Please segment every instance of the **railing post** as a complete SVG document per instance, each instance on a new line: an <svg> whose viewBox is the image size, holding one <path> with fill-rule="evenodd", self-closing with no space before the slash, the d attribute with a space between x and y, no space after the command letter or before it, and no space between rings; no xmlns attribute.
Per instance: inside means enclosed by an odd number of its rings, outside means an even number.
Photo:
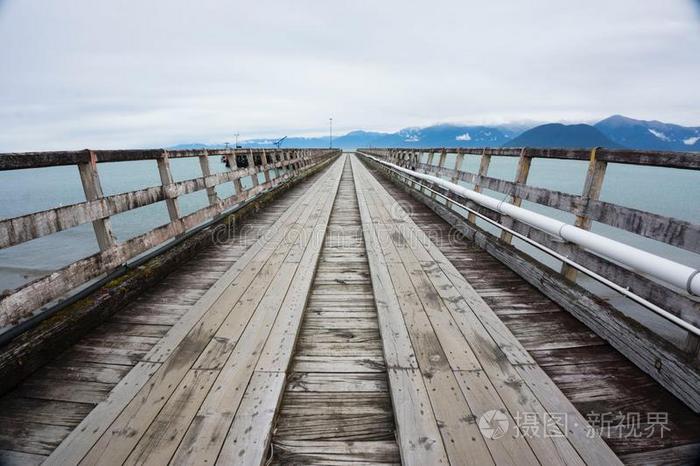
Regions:
<svg viewBox="0 0 700 466"><path fill-rule="evenodd" d="M518 161L514 183L517 185L523 185L527 183L527 181L531 164L532 158L528 153L528 148L522 148ZM501 235L501 240L505 241L506 243L511 244L512 240L512 234L502 230ZM521 205L522 201L523 200L514 193L511 197L511 203L517 206ZM501 219L504 226L508 227L512 227L513 223L512 219L505 217Z"/></svg>
<svg viewBox="0 0 700 466"><path fill-rule="evenodd" d="M430 149L429 149L428 153L429 153L427 163L431 168L433 165L433 163L435 154L434 150Z"/></svg>
<svg viewBox="0 0 700 466"><path fill-rule="evenodd" d="M211 176L211 173L208 156L208 151L204 150L204 153L198 157L200 165L201 171L204 177L208 177ZM217 205L218 199L214 186L207 186L206 190L208 199L210 205Z"/></svg>
<svg viewBox="0 0 700 466"><path fill-rule="evenodd" d="M161 157L157 159L158 169L162 185L163 193L166 198L166 204L170 219L172 223L176 224L178 231L182 233L182 226L180 219L181 214L177 197L168 197L167 191L167 187L174 182L171 171L168 154L166 150L163 150Z"/></svg>
<svg viewBox="0 0 700 466"><path fill-rule="evenodd" d="M462 149L458 148L457 150L455 168L455 173L451 180L452 183L459 184L460 179L460 175L463 164L464 158L464 154ZM451 210L454 204L448 199L446 204L447 208Z"/></svg>
<svg viewBox="0 0 700 466"><path fill-rule="evenodd" d="M581 202L576 211L576 215L575 226L585 230L590 230L592 221L587 212L591 200L598 200L601 192L607 166L607 162L598 160L596 155L598 148L593 148L590 154L589 165L582 193L580 197ZM567 264L563 264L561 272L566 278L572 281L576 281L577 271Z"/></svg>
<svg viewBox="0 0 700 466"><path fill-rule="evenodd" d="M259 182L257 174L257 168L255 165L254 155L252 149L249 149L249 151L247 155L248 164L248 168L252 168L254 172L251 176L253 187L253 188L258 186Z"/></svg>
<svg viewBox="0 0 700 466"><path fill-rule="evenodd" d="M99 200L104 197L97 167L96 155L93 151L88 150L90 160L86 163L78 164L79 173L83 187L86 200L91 201ZM109 216L92 222L98 245L101 251L107 250L114 245L115 241L111 226L111 222Z"/></svg>
<svg viewBox="0 0 700 466"><path fill-rule="evenodd" d="M265 183L270 183L269 163L267 153L264 148L262 150L261 161L264 175Z"/></svg>
<svg viewBox="0 0 700 466"><path fill-rule="evenodd" d="M231 171L235 171L239 170L237 165L236 158L236 149L232 150L234 151L228 150L225 156L228 162ZM234 195L240 195L243 191L240 176L232 181L234 188Z"/></svg>
<svg viewBox="0 0 700 466"><path fill-rule="evenodd" d="M485 147L482 151L479 171L478 176L474 185L474 192L481 192L481 178L487 175L491 160L491 155L486 153ZM476 217L473 213L469 213L468 218L469 223L475 223Z"/></svg>
<svg viewBox="0 0 700 466"><path fill-rule="evenodd" d="M434 170L436 171L436 176L439 176L439 170L444 167L446 160L447 153L445 148L444 148L440 151L440 155L437 166ZM432 192L431 195L432 199L435 200L437 196L437 192Z"/></svg>

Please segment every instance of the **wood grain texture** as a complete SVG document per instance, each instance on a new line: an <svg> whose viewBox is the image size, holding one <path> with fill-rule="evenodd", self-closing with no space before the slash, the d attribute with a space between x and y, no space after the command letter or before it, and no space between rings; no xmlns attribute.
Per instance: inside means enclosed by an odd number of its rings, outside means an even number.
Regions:
<svg viewBox="0 0 700 466"><path fill-rule="evenodd" d="M365 183L373 221L389 229L387 237L394 244L403 265L408 270L420 271L411 277L432 327L438 346L432 345L429 354L434 354L425 361L421 356L421 350L417 350L418 361L436 418L440 420L439 428L450 461L456 461L464 455L451 447L456 439L479 438L489 449L482 455L471 443L469 461L506 463L518 446L501 442L487 442L478 428L471 435L440 405L446 398L453 410L470 416L474 419L489 410L499 410L501 399L484 397L470 398L480 410L468 403L464 394L454 400L446 394L439 396L440 390L449 390L456 373L482 370L497 392L503 391L505 397L509 389L499 381L499 377L516 377L512 381L527 386L542 404L545 414L558 412L569 403L561 392L554 390L544 394L541 386L554 386L543 372L536 382L528 372L524 378L518 370L528 367L534 370L538 367L527 352L498 317L432 241L415 223L399 203L385 191L357 161L356 165L364 170L361 183ZM548 460L568 464L604 464L619 463L616 457L599 436L587 438L587 424L578 412L569 410L566 414L577 420L577 426L558 425L566 435L562 444L541 441L522 444L532 461L536 462L537 453ZM457 339L457 334L451 334L449 321L459 332L463 347L469 347L474 355L477 368L462 370L453 361L447 368L448 372L440 368L441 360L450 361L449 348L458 348L449 339ZM508 409L514 418L532 408L531 404L523 403L524 397L510 397L511 403ZM408 324L414 347L427 339L420 334L429 329L424 326ZM403 305L403 315L417 316L417 311ZM435 315L435 310L444 306L449 319ZM527 461L527 455L520 453L520 460ZM397 418L400 432L402 422ZM426 300L431 294L436 297ZM458 293L450 294L451 289Z"/></svg>
<svg viewBox="0 0 700 466"><path fill-rule="evenodd" d="M86 332L76 345L64 352L54 353L51 361L37 371L22 384L0 398L2 424L27 420L26 429L47 424L51 426L65 426L69 431L59 430L63 438L92 411L96 404L110 398L109 404L95 410L93 417L119 401L119 397L108 396L126 376L126 383L131 384L128 372L135 367L145 375L152 374L157 365L149 363L133 366L139 356L106 363L104 359L126 354L136 348L141 355L158 342L188 313L193 303L203 296L244 254L303 195L320 175L314 175L293 187L277 200L258 209L255 215L241 220L239 229L233 232L226 242L212 246L198 253L140 296L136 301L115 313L102 324ZM43 443L37 442L23 443L26 457L38 454L41 462L49 452ZM18 442L9 445L2 458L17 457Z"/></svg>
<svg viewBox="0 0 700 466"><path fill-rule="evenodd" d="M676 451L693 451L692 445L700 442L700 418L650 377L599 337L592 335L589 328L500 261L501 255L493 256L467 237L459 233L446 221L421 202L416 204L414 197L402 188L381 177L384 186L399 203L411 206L410 217L434 242L459 272L502 320L516 337L521 338L529 353L579 411L586 416L603 413L642 414L667 411L669 417L668 430L662 435L657 431L642 442L624 435L624 428L609 432L603 429L600 434L625 463L643 464L643 459L649 457L649 464L664 464L664 459L674 465L674 446L689 446ZM525 396L533 402L540 404L532 393L502 391L509 397L521 398ZM504 387L516 388L508 376L498 382ZM697 457L690 460L684 455L684 461L677 464L691 464ZM428 196L419 196L420 201L429 202Z"/></svg>
<svg viewBox="0 0 700 466"><path fill-rule="evenodd" d="M394 426L386 372L371 284L351 166L347 160L336 198L314 280L304 314L284 396L274 430L272 464L331 464L335 462L399 463L398 449L394 437Z"/></svg>

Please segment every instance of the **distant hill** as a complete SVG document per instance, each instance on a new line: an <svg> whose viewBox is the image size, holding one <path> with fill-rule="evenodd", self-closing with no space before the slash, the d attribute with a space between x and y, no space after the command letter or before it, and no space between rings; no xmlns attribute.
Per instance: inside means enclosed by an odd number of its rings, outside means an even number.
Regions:
<svg viewBox="0 0 700 466"><path fill-rule="evenodd" d="M375 132L359 130L333 137L333 147L345 149L353 149L363 147L434 147L553 147L582 148L596 147L623 148L654 150L700 151L700 127L687 127L655 121L637 120L619 115L614 115L593 125L583 124L568 125L558 124L546 124L534 127L524 124L502 125L495 126L442 124L419 128L405 128L395 132ZM282 147L299 148L328 147L330 138L326 135L318 137L299 137L291 136L284 141ZM240 144L244 147L259 148L272 148L277 138L243 140ZM174 145L174 149L224 148L223 144L206 145L199 143Z"/></svg>
<svg viewBox="0 0 700 466"><path fill-rule="evenodd" d="M515 125L511 126L468 126L443 124L420 128L406 128L393 133L372 132L359 130L334 137L332 146L345 149L353 149L363 147L481 147L487 146L496 147L501 145L527 127ZM304 148L319 147L326 147L330 144L328 135L319 137L290 137L285 140L282 147ZM252 139L239 142L243 147L262 148L273 147L274 139ZM180 144L171 148L179 149L204 148L222 148L223 144L209 145L195 143L191 144Z"/></svg>
<svg viewBox="0 0 700 466"><path fill-rule="evenodd" d="M504 147L527 147L560 148L589 148L596 147L617 148L622 147L607 137L600 131L594 127L586 124L565 125L556 123L537 126L528 130L503 144Z"/></svg>
<svg viewBox="0 0 700 466"><path fill-rule="evenodd" d="M620 115L614 115L595 124L596 128L616 143L629 148L651 150L700 151L700 127L688 127L656 121L637 120Z"/></svg>

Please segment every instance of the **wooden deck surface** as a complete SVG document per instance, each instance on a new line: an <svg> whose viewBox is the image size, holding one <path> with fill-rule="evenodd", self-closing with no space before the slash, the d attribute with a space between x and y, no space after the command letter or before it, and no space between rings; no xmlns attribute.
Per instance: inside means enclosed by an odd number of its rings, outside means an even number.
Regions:
<svg viewBox="0 0 700 466"><path fill-rule="evenodd" d="M284 384L286 371L328 220L342 169L342 162L336 162L270 227L270 232L255 243L139 362L110 394L66 439L51 455L45 464L127 464L140 463L161 464L172 461L177 464L260 464L266 452L273 419Z"/></svg>
<svg viewBox="0 0 700 466"><path fill-rule="evenodd" d="M382 336L389 369L390 387L394 403L402 458L406 464L584 464L617 464L619 460L600 437L588 435L588 423L558 389L491 309L433 243L358 160L354 158L353 166L371 266L376 299L389 304L380 313ZM478 426L481 417L499 412L511 428L502 436L493 435ZM547 434L527 436L516 427L516 419L526 414L534 416ZM566 425L547 421L566 415Z"/></svg>
<svg viewBox="0 0 700 466"><path fill-rule="evenodd" d="M358 205L350 162L347 160L334 206L312 289L306 309L273 439L273 464L325 464L352 461L376 464L393 464L401 462L394 434L395 428L384 360Z"/></svg>
<svg viewBox="0 0 700 466"><path fill-rule="evenodd" d="M387 181L373 170L369 171L381 180L382 185L400 205L406 206L410 217L431 239L505 324L532 357L580 412L590 419L606 441L625 464L643 465L648 464L694 465L700 463L700 417L583 324L485 251L460 235L435 213L394 184ZM660 413L667 418L663 428L647 423L646 414Z"/></svg>
<svg viewBox="0 0 700 466"><path fill-rule="evenodd" d="M0 464L154 464L346 464L350 462L369 464L620 464L616 453L627 454L626 461L642 464L662 454L659 464L676 457L678 465L692 457L698 424L673 397L641 377L605 343L487 255L449 233L449 227L424 206L371 173L355 156L343 156L322 172L280 198L251 222L256 231L206 251L91 333L0 400ZM670 409L678 428L696 429L645 449L643 438L608 444L591 429L584 414L591 406L627 408L639 400L623 397L604 404L615 373L627 374L644 385L628 389L640 394L646 406ZM523 428L523 418L535 423L538 433Z"/></svg>
<svg viewBox="0 0 700 466"><path fill-rule="evenodd" d="M180 267L160 283L143 294L137 301L112 315L106 322L87 334L69 350L56 356L53 361L32 375L12 391L0 397L0 464L40 464L91 411L97 404L105 400L111 391L120 381L180 319L185 312L207 292L225 273L304 193L319 175L314 176L298 185L248 219L234 235L200 253Z"/></svg>

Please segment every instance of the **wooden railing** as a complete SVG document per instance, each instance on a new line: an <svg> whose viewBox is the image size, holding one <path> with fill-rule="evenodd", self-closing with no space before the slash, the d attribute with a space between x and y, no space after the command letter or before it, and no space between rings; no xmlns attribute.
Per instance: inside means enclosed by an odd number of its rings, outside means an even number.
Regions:
<svg viewBox="0 0 700 466"><path fill-rule="evenodd" d="M84 258L48 275L19 287L0 300L0 328L14 325L32 316L36 310L89 281L111 271L133 258L233 209L238 205L274 188L292 178L299 177L314 167L341 152L337 150L323 149L289 149L181 150L130 150L50 152L13 154L0 154L0 171L69 165L77 165L84 190L86 201L0 221L0 250L87 223L92 223L100 252ZM104 197L97 168L97 163L156 160L162 185ZM171 222L119 243L112 233L110 217L118 214L156 203L165 201ZM178 182L174 181L170 167L170 160L177 158L198 158L203 176ZM178 201L180 196L206 189L208 205L187 215L182 215ZM209 166L209 156L221 156L227 160L230 170L222 173L212 173ZM215 187L228 182L233 183L234 195L223 199L217 197ZM249 176L253 187L245 190L240 181ZM281 176L273 176L272 170L285 170ZM258 179L261 172L264 182Z"/></svg>
<svg viewBox="0 0 700 466"><path fill-rule="evenodd" d="M608 163L618 163L700 170L700 154L684 153L627 151L599 149L587 150L543 149L520 148L496 149L489 148L461 149L359 149L364 152L384 158L394 163L456 182L462 181L473 184L475 192L487 189L510 196L509 202L519 206L523 200L575 214L575 226L588 230L595 221L695 253L700 253L700 225L666 216L599 200ZM700 303L684 290L667 287L572 245L555 240L523 223L511 220L470 202L470 207L563 254L596 272L630 288L633 292L658 305L675 311L684 319L700 327ZM581 195L573 194L527 185L532 158L583 160L590 162ZM487 176L492 156L519 157L514 182ZM473 154L481 156L479 173L472 173L461 170L465 155ZM445 168L446 154L456 154L456 169ZM574 269L564 266L562 272L572 281L576 275ZM509 243L511 239L508 234L502 234L501 239ZM427 154L427 163L420 162L423 154ZM439 153L440 157L437 164L433 161Z"/></svg>
<svg viewBox="0 0 700 466"><path fill-rule="evenodd" d="M696 326L700 326L700 299L683 289L670 287L570 243L564 242L528 225L476 204L430 183L431 191L426 191L417 184L396 178L450 223L582 321L695 410L700 411L700 343L695 335L685 331L685 342L670 341L653 329L642 326L577 285L575 269L564 265L559 273L551 272L525 253L511 247L512 236L506 232L496 235L480 227L473 213L463 217L464 212L450 204L459 203L535 241L625 288ZM574 214L576 226L588 230L595 221L695 253L700 253L700 225L670 217L599 200L608 163L618 163L692 170L700 170L700 154L596 149L591 150L539 149L444 148L440 149L362 149L358 151L416 171L437 176L456 183L463 181L472 184L474 190L488 189L505 195L505 201L518 205L524 200ZM570 194L527 184L531 163L536 158L589 161L587 174L580 194ZM491 158L495 156L519 157L513 182L488 176ZM480 156L479 170L476 174L463 170L465 157L470 155ZM445 167L448 154L455 154L455 169ZM436 199L436 191L445 197Z"/></svg>

